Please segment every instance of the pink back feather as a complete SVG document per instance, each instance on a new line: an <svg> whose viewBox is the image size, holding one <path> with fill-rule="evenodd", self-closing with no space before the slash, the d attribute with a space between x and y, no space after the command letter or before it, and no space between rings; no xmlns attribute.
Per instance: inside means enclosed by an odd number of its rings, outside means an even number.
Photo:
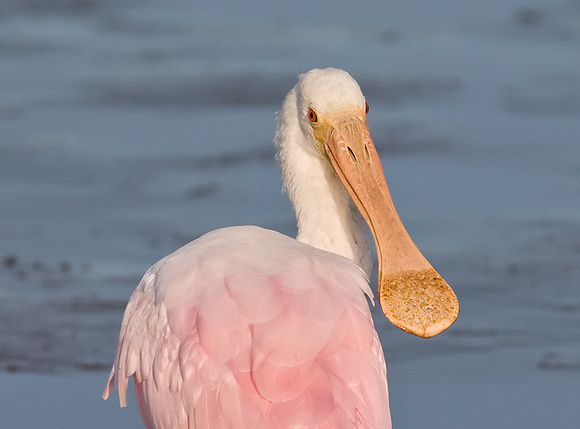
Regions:
<svg viewBox="0 0 580 429"><path fill-rule="evenodd" d="M391 428L384 357L372 320L365 295L372 296L365 274L350 260L296 241L278 233L255 227L236 227L214 231L187 245L155 264L146 274L130 299L124 316L116 358L104 396L116 383L122 407L126 404L126 391L129 377L134 376L138 405L147 428L197 428L201 429L240 428Z"/></svg>

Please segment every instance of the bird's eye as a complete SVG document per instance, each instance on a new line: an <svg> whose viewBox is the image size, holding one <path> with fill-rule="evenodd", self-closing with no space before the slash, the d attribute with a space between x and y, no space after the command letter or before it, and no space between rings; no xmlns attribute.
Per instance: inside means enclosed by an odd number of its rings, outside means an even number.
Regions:
<svg viewBox="0 0 580 429"><path fill-rule="evenodd" d="M365 113L368 113L369 111L369 106L367 102L365 102Z"/></svg>
<svg viewBox="0 0 580 429"><path fill-rule="evenodd" d="M312 108L310 108L308 112L308 118L312 123L317 122L317 115L314 109Z"/></svg>

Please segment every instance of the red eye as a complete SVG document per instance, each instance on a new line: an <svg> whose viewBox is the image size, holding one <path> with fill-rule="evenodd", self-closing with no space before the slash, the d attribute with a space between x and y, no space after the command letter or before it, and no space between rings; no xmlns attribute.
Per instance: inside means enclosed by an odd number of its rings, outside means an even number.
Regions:
<svg viewBox="0 0 580 429"><path fill-rule="evenodd" d="M311 122L317 122L317 115L314 109L310 108L308 112L308 117Z"/></svg>
<svg viewBox="0 0 580 429"><path fill-rule="evenodd" d="M365 113L368 113L369 111L369 107L368 103L365 102Z"/></svg>

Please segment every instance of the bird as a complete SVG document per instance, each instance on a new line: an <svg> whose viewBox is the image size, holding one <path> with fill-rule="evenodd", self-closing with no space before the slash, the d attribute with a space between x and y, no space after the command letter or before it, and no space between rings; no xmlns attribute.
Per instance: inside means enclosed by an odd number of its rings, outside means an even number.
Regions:
<svg viewBox="0 0 580 429"><path fill-rule="evenodd" d="M274 139L285 192L294 206L298 232L295 239L257 226L228 227L208 232L156 263L147 271L130 298L124 314L114 363L102 398L106 399L116 387L121 406L126 406L128 381L133 377L139 411L147 429L268 428L319 429L342 428L390 429L391 420L384 353L368 306L375 301L369 280L372 268L370 231L374 237L379 265L378 296L384 315L398 328L426 339L448 328L456 319L460 308L455 293L417 249L396 213L384 176L382 165L370 134L367 118L369 107L357 81L346 71L329 67L303 73L282 103Z"/></svg>

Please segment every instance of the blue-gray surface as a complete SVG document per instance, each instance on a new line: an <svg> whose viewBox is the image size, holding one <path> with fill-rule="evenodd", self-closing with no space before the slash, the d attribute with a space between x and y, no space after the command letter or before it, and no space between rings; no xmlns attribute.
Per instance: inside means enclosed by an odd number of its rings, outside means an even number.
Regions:
<svg viewBox="0 0 580 429"><path fill-rule="evenodd" d="M357 3L257 1L235 2L71 0L0 0L0 369L0 414L5 427L142 427L133 401L128 410L117 410L115 399L103 402L99 399L113 355L124 305L143 272L155 261L205 231L232 224L255 224L294 234L293 212L281 192L272 144L276 111L299 73L314 67L344 67L359 81L371 107L369 121L399 213L418 246L458 294L462 306L459 320L449 331L429 341L419 340L398 331L377 313L376 322L387 356L394 427L499 428L577 428L580 417L580 4L579 0L527 1L404 0Z"/></svg>

